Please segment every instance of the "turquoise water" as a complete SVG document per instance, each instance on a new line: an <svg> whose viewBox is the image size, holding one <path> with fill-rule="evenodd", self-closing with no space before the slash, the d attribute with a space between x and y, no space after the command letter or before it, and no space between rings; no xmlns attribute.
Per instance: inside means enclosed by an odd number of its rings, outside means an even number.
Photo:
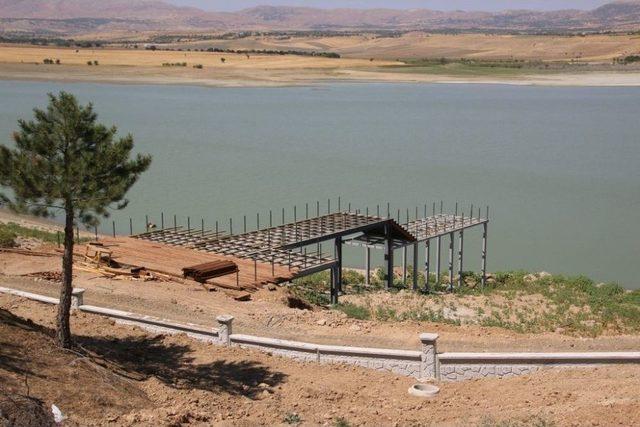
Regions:
<svg viewBox="0 0 640 427"><path fill-rule="evenodd" d="M139 150L154 154L154 165L130 193L131 204L126 210L114 213L119 233L127 233L130 216L137 231L142 231L145 213L159 225L161 210L170 223L175 212L184 223L188 214L197 225L203 217L208 225L234 217L234 231L242 231L242 216L247 214L249 227L255 227L256 212L260 211L263 224L271 208L278 223L282 206L290 219L296 204L301 217L307 201L314 212L317 199L325 210L327 197L362 209L389 202L395 208L411 209L442 200L451 208L457 200L467 213L469 204L492 206L489 233L489 270L524 269L586 275L634 288L639 286L640 228L640 88L559 88L475 85L340 84L300 88L211 88L164 86L44 83L0 81L0 141L7 143L19 117L29 117L31 108L46 103L46 92L64 89L75 93L84 102L93 101L101 121L117 125L122 133L133 133ZM465 235L465 269L477 269L480 262L478 231ZM356 266L363 254L350 250L349 261ZM103 229L111 231L111 219Z"/></svg>

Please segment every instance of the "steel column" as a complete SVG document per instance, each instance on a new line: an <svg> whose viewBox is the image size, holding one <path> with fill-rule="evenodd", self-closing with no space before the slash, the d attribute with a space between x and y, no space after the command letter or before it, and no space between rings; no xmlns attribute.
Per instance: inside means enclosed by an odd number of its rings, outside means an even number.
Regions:
<svg viewBox="0 0 640 427"><path fill-rule="evenodd" d="M426 240L425 245L425 292L429 292L430 269L430 240Z"/></svg>
<svg viewBox="0 0 640 427"><path fill-rule="evenodd" d="M458 263L458 286L461 288L463 284L463 253L464 235L464 231L460 229L459 236L459 240Z"/></svg>
<svg viewBox="0 0 640 427"><path fill-rule="evenodd" d="M436 278L435 283L436 287L439 287L441 282L441 236L437 236L436 247Z"/></svg>
<svg viewBox="0 0 640 427"><path fill-rule="evenodd" d="M413 271L412 269L413 275L413 290L416 291L418 290L418 262L419 264L418 257L418 243L416 242L413 246Z"/></svg>
<svg viewBox="0 0 640 427"><path fill-rule="evenodd" d="M342 286L342 237L337 237L335 240L335 251L337 264L336 269L336 278L337 276L336 284L336 288L339 293L343 291Z"/></svg>
<svg viewBox="0 0 640 427"><path fill-rule="evenodd" d="M407 282L407 250L408 252L407 246L403 246L402 257L402 272L403 270L402 276L403 286L405 286L406 288Z"/></svg>
<svg viewBox="0 0 640 427"><path fill-rule="evenodd" d="M454 233L449 233L449 256L448 260L449 262L448 266L449 272L449 291L453 291L454 287L453 283L454 275Z"/></svg>
<svg viewBox="0 0 640 427"><path fill-rule="evenodd" d="M385 262L385 289L389 290L393 285L394 268L393 249L391 236L390 231L390 226L387 224L385 224L385 252L384 256Z"/></svg>
<svg viewBox="0 0 640 427"><path fill-rule="evenodd" d="M367 246L365 248L365 283L366 285L370 285L371 270L371 248Z"/></svg>
<svg viewBox="0 0 640 427"><path fill-rule="evenodd" d="M486 221L483 225L482 246L482 261L481 265L482 273L482 278L481 283L483 289L486 284L486 270L487 248L487 234L488 224Z"/></svg>

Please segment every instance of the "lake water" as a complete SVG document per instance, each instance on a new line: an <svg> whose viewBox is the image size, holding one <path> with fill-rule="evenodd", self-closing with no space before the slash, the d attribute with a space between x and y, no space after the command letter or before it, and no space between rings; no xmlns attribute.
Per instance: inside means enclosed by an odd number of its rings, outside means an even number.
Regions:
<svg viewBox="0 0 640 427"><path fill-rule="evenodd" d="M137 231L142 231L145 213L159 225L161 210L170 223L175 212L183 223L188 214L198 226L202 217L210 227L216 219L226 223L233 215L236 232L241 230L242 218L246 213L253 228L258 210L264 222L270 208L279 222L282 206L290 219L295 204L301 217L307 201L314 212L317 199L325 210L327 198L341 197L343 207L375 209L376 204L411 210L441 200L451 209L457 200L467 213L470 204L491 206L488 265L490 270L521 269L587 275L602 281L616 281L630 288L639 287L640 229L640 88L566 88L478 85L335 84L327 86L296 88L210 88L167 86L44 83L5 81L0 82L0 141L7 143L19 117L30 117L32 107L46 105L46 92L64 89L75 93L84 103L92 100L102 122L118 125L120 132L134 134L137 149L154 155L152 168L131 191L129 208L114 214L119 233L127 233L130 216ZM465 234L465 269L478 269L480 262L479 231ZM363 254L349 250L349 261L356 266ZM112 230L110 219L104 231Z"/></svg>

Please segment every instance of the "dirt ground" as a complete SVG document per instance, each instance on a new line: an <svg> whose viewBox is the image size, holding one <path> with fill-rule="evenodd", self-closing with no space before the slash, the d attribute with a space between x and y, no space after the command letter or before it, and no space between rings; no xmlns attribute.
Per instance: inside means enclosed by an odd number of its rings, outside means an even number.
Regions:
<svg viewBox="0 0 640 427"><path fill-rule="evenodd" d="M568 336L560 332L537 334L523 334L499 328L470 325L460 326L422 321L387 322L375 320L360 320L348 318L342 312L322 309L306 310L290 308L286 302L287 288L278 287L273 292L265 288L251 295L251 301L239 302L222 292L208 292L198 284L188 285L169 282L108 279L89 272L75 271L74 286L86 289L84 300L87 304L129 311L181 322L195 323L204 326L216 326L215 317L221 314L234 315L234 331L239 333L328 344L391 348L417 349L420 345L419 333L431 332L440 334L438 343L440 351L614 351L637 350L640 346L640 335L603 335L596 338ZM38 277L26 277L27 273L61 272L61 257L40 257L0 252L0 286L12 288L55 297L59 296L59 283ZM56 231L56 224L0 210L0 221L14 221L26 226L36 226ZM412 297L407 294L385 295L371 297L392 299L394 304L410 306L405 299ZM359 300L360 296L345 296L342 301ZM462 305L457 312L464 312Z"/></svg>
<svg viewBox="0 0 640 427"><path fill-rule="evenodd" d="M348 366L331 365L318 367L239 348L222 348L192 340L183 335L150 335L135 328L118 325L108 319L83 313L72 315L72 328L79 346L78 352L64 352L56 348L46 334L53 325L55 307L0 294L0 384L2 393L28 394L41 400L46 408L55 403L68 418L64 425L240 425L284 425L285 418L301 420L302 425L335 425L340 418L352 425L496 425L500 421L521 422L527 425L535 421L564 426L602 425L637 425L640 421L640 368L636 366L614 368L546 370L532 375L502 380L494 379L440 384L440 394L429 400L410 397L406 390L415 382L410 379Z"/></svg>
<svg viewBox="0 0 640 427"><path fill-rule="evenodd" d="M412 321L388 322L350 319L340 312L320 309L302 310L291 308L286 304L287 289L279 287L274 291L263 289L253 294L251 301L239 302L221 292L207 292L202 286L173 283L106 279L91 273L75 271L75 286L86 289L84 300L88 304L119 309L179 321L211 326L215 325L215 317L223 313L235 316L234 331L242 333L321 343L342 344L389 348L417 349L420 344L418 337L421 332L435 332L440 334L439 346L442 351L543 351L634 350L640 347L640 335L616 335L593 338L570 337L560 333L522 334L502 329L468 325L457 326L438 323ZM36 277L24 277L25 274L49 271L61 271L61 258L28 256L0 252L0 286L18 289L55 297L59 295L59 283Z"/></svg>

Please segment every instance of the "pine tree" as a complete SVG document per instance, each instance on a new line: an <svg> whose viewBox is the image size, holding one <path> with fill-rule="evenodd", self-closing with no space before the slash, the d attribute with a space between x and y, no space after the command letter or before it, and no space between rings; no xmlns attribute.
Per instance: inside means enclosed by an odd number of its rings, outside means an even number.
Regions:
<svg viewBox="0 0 640 427"><path fill-rule="evenodd" d="M64 212L64 251L62 264L63 278L58 309L56 340L61 347L69 348L72 344L69 322L71 301L74 237L74 227L80 223L88 227L98 226L101 217L109 217L109 209L122 209L127 205L126 194L142 173L148 169L151 163L151 156L141 154L131 157L134 141L131 135L116 139L116 127L108 128L98 122L92 104L81 106L72 94L61 92L57 95L49 94L49 103L46 110L34 109L34 120L18 120L19 130L14 133L15 149L0 145L0 185L11 190L11 195L0 194L0 202L19 212L25 212L44 217L52 217Z"/></svg>

